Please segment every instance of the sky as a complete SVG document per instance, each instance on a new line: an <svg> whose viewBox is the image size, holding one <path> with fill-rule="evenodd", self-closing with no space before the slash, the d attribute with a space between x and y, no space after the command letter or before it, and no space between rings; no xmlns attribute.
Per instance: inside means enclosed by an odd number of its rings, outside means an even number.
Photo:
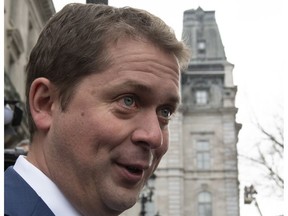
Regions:
<svg viewBox="0 0 288 216"><path fill-rule="evenodd" d="M284 88L285 74L287 70L287 56L286 52L288 48L286 41L288 37L286 30L288 18L287 14L288 4L283 0L179 0L175 1L161 0L108 0L109 4L116 7L129 6L144 9L162 18L167 24L173 28L178 39L181 40L183 20L183 11L191 9L196 9L200 6L204 10L211 10L215 11L216 21L219 28L227 59L231 63L235 66L233 71L234 83L238 88L236 99L236 106L239 110L236 117L236 121L242 124L242 128L239 134L238 149L238 153L246 155L252 155L255 151L255 143L259 141L254 123L256 118L263 125L269 128L273 127L274 121L274 117L284 112L284 91L288 89ZM246 162L239 158L240 201L240 210L241 216L258 216L259 214L255 205L243 205L243 188L252 184L258 189L257 199L263 216L277 216L284 213L284 203L260 185L261 177L257 170L258 168ZM56 11L58 11L67 3L77 2L85 3L85 0L74 1L68 0L53 0Z"/></svg>

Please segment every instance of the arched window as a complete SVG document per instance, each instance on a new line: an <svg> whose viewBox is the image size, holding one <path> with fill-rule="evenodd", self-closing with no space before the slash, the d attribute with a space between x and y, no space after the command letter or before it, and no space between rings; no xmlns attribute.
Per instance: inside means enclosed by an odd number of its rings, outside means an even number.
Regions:
<svg viewBox="0 0 288 216"><path fill-rule="evenodd" d="M212 216L212 198L211 193L207 192L200 192L198 196L198 216Z"/></svg>

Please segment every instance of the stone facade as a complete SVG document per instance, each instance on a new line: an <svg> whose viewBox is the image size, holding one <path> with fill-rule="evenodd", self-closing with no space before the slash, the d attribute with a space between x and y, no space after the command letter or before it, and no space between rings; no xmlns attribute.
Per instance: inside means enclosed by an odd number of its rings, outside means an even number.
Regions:
<svg viewBox="0 0 288 216"><path fill-rule="evenodd" d="M4 63L4 75L5 79L4 90L5 101L11 101L7 104L12 107L16 104L23 111L25 110L24 106L25 98L25 68L32 48L36 42L41 31L44 25L55 12L54 6L52 0L4 0L4 56L5 54ZM25 117L25 111L20 125L9 130L6 130L6 124L5 127L5 148L13 148L21 141L29 138L28 126ZM14 104L9 104L12 100Z"/></svg>
<svg viewBox="0 0 288 216"><path fill-rule="evenodd" d="M188 10L184 12L183 31L183 38L190 47L192 54L188 70L183 72L182 81L182 106L170 125L170 143L169 150L161 162L156 173L157 178L154 194L154 212L146 215L154 216L158 210L160 216L239 216L239 189L237 159L237 147L238 135L241 125L235 122L235 116L237 112L235 105L235 99L237 88L233 83L233 65L227 61L216 20L214 11L204 11L199 7L197 10ZM139 215L141 205L137 204L134 208L124 213L123 216Z"/></svg>
<svg viewBox="0 0 288 216"><path fill-rule="evenodd" d="M183 39L186 40L191 49L192 55L187 72L183 72L182 81L182 99L183 105L170 124L171 133L169 150L161 162L156 173L156 183L151 202L145 204L146 215L177 216L239 216L239 190L237 160L237 137L241 126L235 122L235 116L237 112L235 105L235 99L237 88L233 83L233 65L226 60L225 52L215 18L215 11L204 11L199 7L197 10L189 10L184 12L183 29ZM5 100L18 100L21 106L25 100L25 67L31 50L36 41L41 30L46 22L55 12L52 0L4 0L4 27L5 57L4 62L5 84ZM20 127L16 129L17 136L5 136L5 148L13 146L23 139L28 138L27 126L24 121ZM143 206L140 201L131 209L124 212L121 216L138 216Z"/></svg>

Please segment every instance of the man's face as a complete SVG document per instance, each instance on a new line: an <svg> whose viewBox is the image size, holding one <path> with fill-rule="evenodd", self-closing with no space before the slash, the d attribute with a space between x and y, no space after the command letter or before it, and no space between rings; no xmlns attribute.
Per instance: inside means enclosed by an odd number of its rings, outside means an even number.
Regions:
<svg viewBox="0 0 288 216"><path fill-rule="evenodd" d="M112 215L118 214L134 205L144 184L156 168L168 148L168 123L179 102L179 67L175 57L156 48L149 43L130 40L122 40L115 47L108 49L112 55L112 66L102 72L88 76L78 85L66 110L62 112L58 103L53 110L53 119L48 135L47 156L48 162L47 166L52 179L81 213L86 214Z"/></svg>

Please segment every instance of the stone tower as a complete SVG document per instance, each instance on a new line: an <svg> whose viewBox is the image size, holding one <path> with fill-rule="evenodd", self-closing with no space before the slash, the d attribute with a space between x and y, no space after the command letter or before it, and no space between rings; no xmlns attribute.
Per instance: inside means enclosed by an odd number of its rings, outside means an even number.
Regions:
<svg viewBox="0 0 288 216"><path fill-rule="evenodd" d="M135 207L123 214L123 216L138 215L144 209L146 213L139 215L152 216L158 215L165 216L239 216L239 189L237 159L237 138L241 125L236 123L235 118L238 109L234 105L237 88L233 83L232 71L234 66L227 61L215 17L215 11L204 11L199 7L197 10L188 10L184 12L183 29L183 39L189 46L192 53L188 69L182 73L182 107L170 124L170 145L167 153L162 160L156 172L156 183L152 199L144 205L139 203Z"/></svg>
<svg viewBox="0 0 288 216"><path fill-rule="evenodd" d="M184 12L183 27L183 32L182 36L190 48L192 53L188 69L182 75L182 101L183 107L171 124L170 150L160 165L157 174L156 200L160 215L170 216L174 215L197 216L239 216L239 191L237 157L237 138L241 125L236 123L235 118L237 111L234 103L237 88L233 83L232 71L234 66L227 61L216 20L214 11L203 11L200 7L196 10L188 10Z"/></svg>

